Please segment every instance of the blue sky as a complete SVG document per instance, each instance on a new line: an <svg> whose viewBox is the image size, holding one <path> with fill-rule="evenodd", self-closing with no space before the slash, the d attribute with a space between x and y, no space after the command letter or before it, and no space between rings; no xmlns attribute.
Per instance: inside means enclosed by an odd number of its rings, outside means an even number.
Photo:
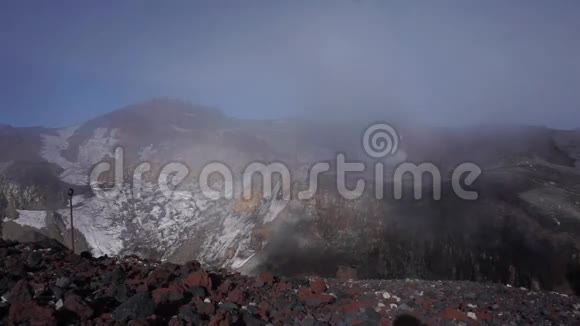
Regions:
<svg viewBox="0 0 580 326"><path fill-rule="evenodd" d="M73 124L129 104L160 96L170 96L217 107L233 117L272 118L302 115L369 118L399 116L425 123L452 125L479 123L524 123L566 128L580 128L580 1L570 0L544 1L535 0L437 1L164 1L31 1L5 0L0 2L0 123L28 126L32 125L61 126Z"/></svg>

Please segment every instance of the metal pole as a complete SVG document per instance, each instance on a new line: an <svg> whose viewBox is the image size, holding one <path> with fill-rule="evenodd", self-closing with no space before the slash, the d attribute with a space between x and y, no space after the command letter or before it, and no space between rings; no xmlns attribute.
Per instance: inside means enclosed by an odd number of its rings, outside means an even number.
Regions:
<svg viewBox="0 0 580 326"><path fill-rule="evenodd" d="M69 197L70 211L70 220L71 232L71 236L72 250L74 254L75 252L75 246L74 233L73 214L73 205L72 198L74 193L74 189L70 188L68 192Z"/></svg>

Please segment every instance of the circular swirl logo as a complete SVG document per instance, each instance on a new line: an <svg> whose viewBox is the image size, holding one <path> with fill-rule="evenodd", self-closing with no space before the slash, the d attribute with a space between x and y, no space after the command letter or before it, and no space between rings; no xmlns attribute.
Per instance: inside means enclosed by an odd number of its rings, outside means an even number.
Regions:
<svg viewBox="0 0 580 326"><path fill-rule="evenodd" d="M399 144L399 135L393 127L385 123L378 123L370 126L365 130L362 141L366 154L374 158L380 158L395 154L397 152Z"/></svg>

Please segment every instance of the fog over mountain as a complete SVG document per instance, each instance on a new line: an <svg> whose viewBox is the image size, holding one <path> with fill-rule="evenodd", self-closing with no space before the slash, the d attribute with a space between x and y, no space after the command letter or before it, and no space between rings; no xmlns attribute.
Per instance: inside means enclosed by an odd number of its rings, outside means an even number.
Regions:
<svg viewBox="0 0 580 326"><path fill-rule="evenodd" d="M373 159L361 149L361 135L365 125L296 120L264 120L232 118L216 110L171 99L156 99L132 105L66 129L1 127L0 211L3 216L2 237L24 241L53 238L67 245L71 244L66 189L74 187L75 239L77 246L96 255L135 255L181 263L194 259L210 266L225 267L251 274L269 270L282 275L332 275L345 266L355 269L361 278L394 278L461 279L494 281L539 288L578 291L580 212L580 132L513 125L454 128L427 127L411 124L399 125L400 147L392 159ZM201 187L201 170L211 162L222 162L232 171L235 186L242 182L242 173L252 162L283 162L291 175L291 195L286 197L284 180L273 178L271 197L259 183L249 186L250 198L243 197L237 186L230 197L219 179L210 182L212 188L222 190L217 198L210 198ZM309 188L309 170L318 162L337 164L337 153L343 153L349 162L364 161L371 168L378 162L384 163L383 198L377 199L374 167L347 177L350 190L356 177L370 185L352 200L340 193L338 172L333 169L318 176L318 187L312 197L302 198L296 193ZM413 181L396 181L394 172L400 162L434 162L443 177L441 200L433 198L435 179L415 189L426 195L422 200L411 199ZM462 200L452 189L451 171L463 162L476 163L484 173L469 188L479 193L478 200ZM88 179L97 163L116 163L116 149L123 148L122 177L115 193L111 193L117 170L111 170L95 179ZM176 192L163 190L164 168L175 161L187 167L186 178L177 184ZM405 195L401 200L392 195L396 182L403 182ZM546 259L553 265L549 270L537 270L530 266ZM133 174L144 161L151 165L138 180ZM108 191L111 195L99 198L95 185Z"/></svg>

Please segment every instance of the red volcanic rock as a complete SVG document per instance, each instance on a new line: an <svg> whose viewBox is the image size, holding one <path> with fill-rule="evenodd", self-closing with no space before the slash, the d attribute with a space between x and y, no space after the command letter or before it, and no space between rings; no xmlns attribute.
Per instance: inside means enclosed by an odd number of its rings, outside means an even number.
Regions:
<svg viewBox="0 0 580 326"><path fill-rule="evenodd" d="M203 270L196 261L183 266L156 263L134 258L95 258L85 255L73 259L69 251L60 247L44 251L34 251L34 244L19 244L0 240L0 249L4 248L8 255L4 260L0 259L0 287L5 294L6 302L0 304L0 325L79 325L187 325L350 325L360 324L379 325L407 325L402 322L411 320L416 325L437 325L454 323L494 325L503 324L547 324L580 325L580 298L561 294L513 288L499 284L450 281L389 280L366 280L343 282L333 279L314 278L310 281L303 278L276 279L272 274L264 273L254 278L223 270L210 272ZM19 261L34 266L34 272L28 272Z"/></svg>
<svg viewBox="0 0 580 326"><path fill-rule="evenodd" d="M27 323L32 326L48 326L57 324L52 310L45 307L42 307L32 302L26 303L20 303L12 304L10 307L8 316L10 323L16 325L22 323Z"/></svg>
<svg viewBox="0 0 580 326"><path fill-rule="evenodd" d="M226 294L234 288L234 285L232 281L228 280L225 280L218 288L218 292L221 294Z"/></svg>
<svg viewBox="0 0 580 326"><path fill-rule="evenodd" d="M258 287L261 287L265 285L265 284L269 284L270 285L274 283L275 279L273 275L269 273L262 273L257 277L255 285Z"/></svg>
<svg viewBox="0 0 580 326"><path fill-rule="evenodd" d="M270 309L270 305L269 303L265 301L261 301L258 305L259 312L261 316L266 317L268 316L268 312Z"/></svg>
<svg viewBox="0 0 580 326"><path fill-rule="evenodd" d="M216 310L215 303L211 302L205 302L203 301L199 298L193 298L192 302L199 313L207 316L211 316L215 314Z"/></svg>
<svg viewBox="0 0 580 326"><path fill-rule="evenodd" d="M181 319L177 318L173 318L169 321L168 326L185 326L185 324Z"/></svg>
<svg viewBox="0 0 580 326"><path fill-rule="evenodd" d="M210 321L208 325L211 326L230 326L231 324L231 318L222 311L215 315L211 317Z"/></svg>
<svg viewBox="0 0 580 326"><path fill-rule="evenodd" d="M48 286L46 283L33 283L29 284L32 291L34 297L40 295L46 291Z"/></svg>
<svg viewBox="0 0 580 326"><path fill-rule="evenodd" d="M156 304L164 303L167 302L171 291L167 288L158 288L152 292L152 298Z"/></svg>
<svg viewBox="0 0 580 326"><path fill-rule="evenodd" d="M154 288L167 286L167 285L176 275L179 269L178 265L168 263L164 263L159 266L152 271L147 277L146 283L149 287Z"/></svg>
<svg viewBox="0 0 580 326"><path fill-rule="evenodd" d="M98 320L105 322L109 322L112 321L112 313L104 313L98 317Z"/></svg>
<svg viewBox="0 0 580 326"><path fill-rule="evenodd" d="M30 302L32 299L32 292L28 282L24 280L19 280L10 291L8 295L7 301L13 304L16 303L21 303Z"/></svg>
<svg viewBox="0 0 580 326"><path fill-rule="evenodd" d="M126 322L130 320L147 318L153 315L156 309L156 305L149 293L145 292L139 292L117 307L113 312L112 317L115 321Z"/></svg>
<svg viewBox="0 0 580 326"><path fill-rule="evenodd" d="M444 310L441 314L442 317L449 320L460 321L464 322L468 320L468 319L467 315L463 312L459 310L451 308L447 308L449 309Z"/></svg>
<svg viewBox="0 0 580 326"><path fill-rule="evenodd" d="M65 296L64 304L64 308L74 313L82 319L84 320L88 319L93 316L94 312L92 308L88 306L86 302L78 295L74 294L69 294Z"/></svg>
<svg viewBox="0 0 580 326"><path fill-rule="evenodd" d="M276 287L278 292L284 292L289 290L292 289L292 284L288 283L290 282L283 281L279 283L278 283Z"/></svg>
<svg viewBox="0 0 580 326"><path fill-rule="evenodd" d="M318 307L329 304L335 300L334 296L327 294L321 294L315 293L309 288L301 288L298 293L298 298L307 305L311 307Z"/></svg>
<svg viewBox="0 0 580 326"><path fill-rule="evenodd" d="M373 307L372 303L371 303L367 301L364 301L360 302L352 302L341 306L341 310L346 314L356 314L360 312L362 310Z"/></svg>
<svg viewBox="0 0 580 326"><path fill-rule="evenodd" d="M174 282L169 284L169 288L171 291L171 295L177 297L182 297L184 292L184 289L182 285ZM177 298L173 300L179 300L182 298Z"/></svg>
<svg viewBox="0 0 580 326"><path fill-rule="evenodd" d="M311 289L316 293L322 293L326 291L327 290L327 286L325 282L323 280L319 279L316 279L311 282Z"/></svg>
<svg viewBox="0 0 580 326"><path fill-rule="evenodd" d="M185 285L189 287L202 286L209 290L212 286L212 281L208 273L201 271L197 271L199 272L191 272L183 282L184 284Z"/></svg>
<svg viewBox="0 0 580 326"><path fill-rule="evenodd" d="M489 312L487 311L480 311L476 313L477 319L483 321L488 321L490 319Z"/></svg>
<svg viewBox="0 0 580 326"><path fill-rule="evenodd" d="M239 305L243 305L245 304L247 300L247 293L239 288L236 288L227 295L227 300L231 302L235 303Z"/></svg>
<svg viewBox="0 0 580 326"><path fill-rule="evenodd" d="M199 262L195 261L190 261L181 266L180 271L181 275L187 275L193 272L196 272L201 270L201 265Z"/></svg>

